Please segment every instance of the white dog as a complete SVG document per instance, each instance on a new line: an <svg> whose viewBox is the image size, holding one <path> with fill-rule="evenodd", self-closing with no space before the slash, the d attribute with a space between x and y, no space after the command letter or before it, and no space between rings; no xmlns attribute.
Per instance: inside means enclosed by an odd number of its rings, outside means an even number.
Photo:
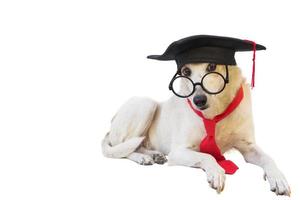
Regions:
<svg viewBox="0 0 300 200"><path fill-rule="evenodd" d="M187 99L179 98L175 95L165 102L159 103L147 98L134 97L124 104L113 118L111 124L111 130L105 137L102 144L103 154L108 157L115 158L127 158L143 165L150 165L154 163L162 164L167 161L166 154L170 165L180 165L201 168L206 172L208 181L211 187L220 192L224 189L225 177L224 169L218 165L214 157L209 154L199 152L199 144L206 134L203 122L193 111L187 104ZM235 64L227 68L231 79L222 93L216 95L206 95L201 87L197 87L193 95L188 98L192 103L195 108L200 110L206 118L211 118L218 114L223 112L227 105L231 102L239 88L243 86L244 97L240 104L232 113L217 124L215 136L216 142L222 153L234 148L240 151L246 161L256 165L262 167L269 182L271 190L279 195L290 195L290 188L285 178L272 159L261 150L255 142L251 106L251 98L249 85L245 81L240 70ZM189 70L189 78L195 82L199 82L201 78L206 72L208 63L196 63L192 64L186 64L180 71ZM195 105L193 100L196 95L201 95L206 97L201 107ZM221 65L217 65L215 71L225 75L225 67ZM180 86L182 91L189 89L183 81ZM209 84L218 84L216 80Z"/></svg>

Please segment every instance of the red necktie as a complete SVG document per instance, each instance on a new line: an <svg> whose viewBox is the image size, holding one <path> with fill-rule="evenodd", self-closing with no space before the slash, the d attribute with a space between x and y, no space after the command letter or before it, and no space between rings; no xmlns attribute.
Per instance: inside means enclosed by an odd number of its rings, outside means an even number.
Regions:
<svg viewBox="0 0 300 200"><path fill-rule="evenodd" d="M234 174L238 168L232 161L228 160L225 159L217 145L215 139L215 130L216 124L230 114L239 104L242 100L244 95L242 86L241 86L237 93L235 97L225 110L224 112L216 116L212 119L209 119L205 118L201 111L198 110L193 107L191 102L188 98L187 100L189 105L195 113L203 119L203 121L206 131L206 136L201 142L199 146L200 152L207 153L213 156L221 167L224 169L226 174Z"/></svg>

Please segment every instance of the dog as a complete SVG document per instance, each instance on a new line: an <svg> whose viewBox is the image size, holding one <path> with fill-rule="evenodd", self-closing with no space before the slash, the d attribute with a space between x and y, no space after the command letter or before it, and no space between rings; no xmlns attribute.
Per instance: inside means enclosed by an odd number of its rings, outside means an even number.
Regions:
<svg viewBox="0 0 300 200"><path fill-rule="evenodd" d="M203 122L187 105L187 100L174 95L166 101L159 103L149 98L135 97L128 100L119 110L113 118L111 122L111 129L102 141L102 149L104 156L112 158L127 158L141 165L151 165L155 163L162 164L166 162L170 165L178 165L204 169L209 185L219 193L224 189L225 179L224 169L218 165L214 157L209 154L200 152L198 146L206 134ZM291 191L287 181L283 174L278 168L272 158L265 153L255 142L251 103L250 87L242 75L240 68L236 65L228 66L228 73L231 78L229 82L221 93L217 95L210 95L205 93L201 87L197 87L193 95L187 98L191 101L194 108L202 112L206 118L211 118L224 111L224 110L232 100L240 87L242 87L244 92L244 97L237 108L227 117L218 123L216 130L215 139L218 146L222 153L224 153L231 149L236 149L242 154L246 162L259 166L264 170L264 178L268 180L270 185L270 189L278 195L290 195ZM181 69L181 73L186 73L193 82L199 82L207 71L209 63L193 63L184 65ZM225 69L224 65L216 65L215 71L221 74L225 74ZM190 90L183 80L180 85L180 90ZM208 84L218 84L218 80L213 80ZM200 103L194 101L199 97L203 98Z"/></svg>

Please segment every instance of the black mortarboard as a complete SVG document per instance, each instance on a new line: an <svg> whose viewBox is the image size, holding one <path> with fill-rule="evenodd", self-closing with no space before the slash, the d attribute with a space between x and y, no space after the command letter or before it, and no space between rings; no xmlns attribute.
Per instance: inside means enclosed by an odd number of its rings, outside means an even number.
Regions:
<svg viewBox="0 0 300 200"><path fill-rule="evenodd" d="M185 64L199 62L209 62L217 64L232 65L237 65L234 57L236 51L253 51L253 65L252 86L254 86L254 77L255 55L255 50L265 50L265 47L252 41L247 40L243 40L235 38L207 35L196 35L181 39L170 44L166 50L162 55L151 55L146 58L161 60L175 60L179 69Z"/></svg>

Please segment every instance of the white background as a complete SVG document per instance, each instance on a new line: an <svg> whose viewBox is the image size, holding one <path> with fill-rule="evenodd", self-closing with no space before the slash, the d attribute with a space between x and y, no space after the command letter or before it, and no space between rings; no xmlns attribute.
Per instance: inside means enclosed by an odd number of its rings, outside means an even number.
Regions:
<svg viewBox="0 0 300 200"><path fill-rule="evenodd" d="M208 187L205 174L199 169L153 165L145 167L124 159L109 159L102 156L100 144L103 137L109 129L111 119L121 104L131 96L148 96L161 101L172 96L167 85L176 69L175 62L160 62L146 59L147 54L161 54L172 41L195 34L213 34L253 40L266 46L268 51L257 52L256 87L253 91L253 106L258 144L273 157L288 179L292 189L292 199L299 199L299 99L299 56L300 36L299 26L300 12L296 1L227 1L161 1L122 0L98 1L68 1L64 0L40 1L10 1L0 2L0 199L148 199L276 199L275 195L269 191L269 184L262 179L263 172L259 168L245 163L237 151L226 155L239 165L240 169L234 176L227 176L225 191L220 195ZM252 52L236 54L236 59L248 80L251 74L251 64Z"/></svg>

